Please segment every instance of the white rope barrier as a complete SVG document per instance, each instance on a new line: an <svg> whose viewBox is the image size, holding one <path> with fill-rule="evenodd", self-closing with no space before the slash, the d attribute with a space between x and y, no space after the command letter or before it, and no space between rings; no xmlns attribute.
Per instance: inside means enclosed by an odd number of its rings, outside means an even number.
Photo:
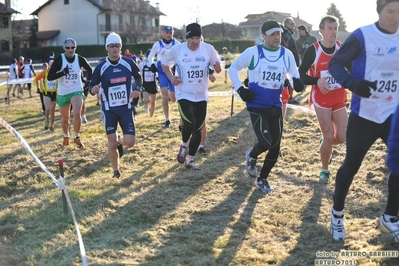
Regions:
<svg viewBox="0 0 399 266"><path fill-rule="evenodd" d="M242 101L242 100L237 92L233 89L229 90L231 91L212 91L208 92L208 96L236 96L238 99ZM306 107L300 106L299 105L287 104L287 108L293 109L294 110L298 110L309 114L316 115L315 111Z"/></svg>
<svg viewBox="0 0 399 266"><path fill-rule="evenodd" d="M82 265L86 266L88 265L87 260L85 249L80 231L78 225L74 211L65 185L65 179L63 175L62 171L60 171L60 182L55 177L49 170L40 160L34 153L27 142L25 140L13 127L0 117L0 124L4 126L7 130L17 138L25 149L34 159L38 164L43 171L47 173L47 175L51 178L54 183L62 192L66 199L77 233L80 251L82 261Z"/></svg>

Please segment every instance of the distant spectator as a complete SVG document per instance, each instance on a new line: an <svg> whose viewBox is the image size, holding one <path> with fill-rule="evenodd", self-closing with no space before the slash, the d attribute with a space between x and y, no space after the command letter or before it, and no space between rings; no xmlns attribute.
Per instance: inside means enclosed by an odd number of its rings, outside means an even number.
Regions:
<svg viewBox="0 0 399 266"><path fill-rule="evenodd" d="M33 67L32 63L32 59L28 59L25 61L24 68L24 79L29 79L34 77L32 76L36 76L36 74ZM32 97L31 91L32 83L29 83L29 82L25 84L27 84L27 88L29 92L29 96Z"/></svg>
<svg viewBox="0 0 399 266"><path fill-rule="evenodd" d="M293 36L295 29L295 23L293 18L291 17L287 17L283 22L283 28L282 39L281 43L284 47L288 49L293 53L295 60L297 66L299 66L299 58L297 50Z"/></svg>
<svg viewBox="0 0 399 266"><path fill-rule="evenodd" d="M49 62L54 60L55 56L55 53L54 52L50 52L49 59L48 57L48 62L46 63L50 63Z"/></svg>
<svg viewBox="0 0 399 266"><path fill-rule="evenodd" d="M303 60L304 54L307 48L315 42L317 42L317 38L313 35L310 34L306 26L305 25L301 25L297 27L297 29L299 36L297 40L296 41L296 48L298 53L300 57L301 63Z"/></svg>

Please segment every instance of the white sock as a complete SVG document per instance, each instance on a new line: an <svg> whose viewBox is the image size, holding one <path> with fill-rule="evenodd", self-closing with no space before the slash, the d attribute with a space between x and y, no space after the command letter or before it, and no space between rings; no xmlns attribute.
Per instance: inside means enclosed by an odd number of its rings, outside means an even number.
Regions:
<svg viewBox="0 0 399 266"><path fill-rule="evenodd" d="M391 220L391 218L396 218L396 216L389 215L387 214L382 215L384 216L384 220L390 222Z"/></svg>
<svg viewBox="0 0 399 266"><path fill-rule="evenodd" d="M341 217L339 216L343 216L344 212L344 210L340 211L337 211L333 209L332 210L333 215Z"/></svg>

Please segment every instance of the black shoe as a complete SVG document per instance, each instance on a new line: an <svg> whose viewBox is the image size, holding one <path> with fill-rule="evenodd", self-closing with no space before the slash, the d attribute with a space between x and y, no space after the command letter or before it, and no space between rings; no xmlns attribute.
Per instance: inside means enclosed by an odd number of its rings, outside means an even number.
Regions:
<svg viewBox="0 0 399 266"><path fill-rule="evenodd" d="M206 154L207 153L205 149L203 148L205 147L201 147L199 148L198 149L198 153L202 154Z"/></svg>
<svg viewBox="0 0 399 266"><path fill-rule="evenodd" d="M166 128L169 128L170 126L170 120L166 120L164 126L162 127Z"/></svg>
<svg viewBox="0 0 399 266"><path fill-rule="evenodd" d="M120 179L121 177L121 172L119 170L115 170L113 175L113 179L114 178Z"/></svg>
<svg viewBox="0 0 399 266"><path fill-rule="evenodd" d="M123 146L124 145L120 144L119 140L121 137L122 136L118 135L118 140L117 149L119 153L119 158L121 158L124 154Z"/></svg>

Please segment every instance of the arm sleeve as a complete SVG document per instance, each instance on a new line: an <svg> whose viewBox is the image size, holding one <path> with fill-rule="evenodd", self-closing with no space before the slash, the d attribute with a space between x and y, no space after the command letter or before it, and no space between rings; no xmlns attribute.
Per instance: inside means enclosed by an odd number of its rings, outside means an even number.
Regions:
<svg viewBox="0 0 399 266"><path fill-rule="evenodd" d="M150 53L147 58L149 64L150 66L153 62L154 63L153 57L156 55L159 49L159 44L157 40L153 45L151 49Z"/></svg>
<svg viewBox="0 0 399 266"><path fill-rule="evenodd" d="M316 56L315 47L314 45L311 45L305 52L302 63L301 64L299 68L300 77L304 82L304 84L309 85L313 85L317 84L319 77L312 77L308 75L308 71L314 62Z"/></svg>
<svg viewBox="0 0 399 266"><path fill-rule="evenodd" d="M79 65L85 69L86 71L86 81L90 81L91 79L91 75L92 77L93 70L89 63L88 63L87 59L79 55L78 57L79 59Z"/></svg>
<svg viewBox="0 0 399 266"><path fill-rule="evenodd" d="M45 71L43 71L40 73L36 76L35 75L34 82L35 83L36 83L37 88L40 88L40 80L44 78L45 74Z"/></svg>
<svg viewBox="0 0 399 266"><path fill-rule="evenodd" d="M141 87L142 85L142 77L140 73L140 71L138 67L134 62L132 65L132 75L135 80L136 87Z"/></svg>
<svg viewBox="0 0 399 266"><path fill-rule="evenodd" d="M54 61L49 71L47 79L51 81L59 78L63 76L64 75L61 71L62 64L62 60L61 56L57 56L54 60Z"/></svg>
<svg viewBox="0 0 399 266"><path fill-rule="evenodd" d="M243 53L236 58L228 69L230 78L232 82L234 89L237 90L243 85L239 77L239 73L242 69L247 68L250 64L251 61L254 61L254 56L251 52L251 48L247 48ZM252 49L256 49L256 47L252 48Z"/></svg>
<svg viewBox="0 0 399 266"><path fill-rule="evenodd" d="M33 65L30 65L31 70L34 75L35 77L36 75L36 73L35 73Z"/></svg>
<svg viewBox="0 0 399 266"><path fill-rule="evenodd" d="M329 71L332 76L345 88L349 88L352 82L355 80L352 75L349 71L351 71L351 62L357 57L358 57L361 51L361 46L359 41L356 36L352 33L341 47L337 52L332 58L329 63Z"/></svg>

